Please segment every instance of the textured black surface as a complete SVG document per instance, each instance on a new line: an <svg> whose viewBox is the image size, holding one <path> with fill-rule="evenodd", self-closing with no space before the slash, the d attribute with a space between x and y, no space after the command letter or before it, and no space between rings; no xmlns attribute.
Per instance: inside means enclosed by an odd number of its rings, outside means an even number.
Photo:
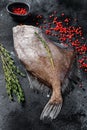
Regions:
<svg viewBox="0 0 87 130"><path fill-rule="evenodd" d="M64 96L64 102L63 107L57 119L49 123L43 123L43 122L39 120L40 115L44 107L48 100L47 96L48 90L46 92L40 93L35 91L35 92L30 89L30 85L27 78L20 78L21 84L24 90L26 100L25 104L22 105L17 103L17 101L12 102L10 101L6 92L4 74L3 75L2 65L0 61L0 130L87 130L87 79L87 73L85 74L84 72L80 71L80 76L82 81L83 87L81 88L76 84L74 84L71 80L69 84L70 91L65 93ZM20 23L18 23L14 21L13 20L9 15L6 10L6 5L12 0L1 0L0 3L0 43L2 43L11 53L16 63L23 72L25 72L25 69L17 58L14 53L13 41L12 32L12 27L13 27ZM67 14L73 17L76 16L81 19L80 25L81 23L85 31L86 22L86 19L82 20L84 17L83 12L82 14L83 10L77 11L76 9L76 13L68 8L66 10L63 4L57 6L58 2L57 0L47 0L48 1L42 0L25 0L31 4L31 12L33 15L40 14L38 13L43 14L45 18L49 18L47 16L53 12L51 11L58 10L58 14L59 16L63 9ZM31 21L29 20L24 23L31 24L35 24ZM33 84L37 85L34 79L32 79ZM79 14L80 12L80 16L76 15ZM76 70L74 71L78 71L77 67ZM21 1L25 1L23 0L18 0ZM13 0L11 1L15 1L17 0ZM86 32L85 35L86 37Z"/></svg>

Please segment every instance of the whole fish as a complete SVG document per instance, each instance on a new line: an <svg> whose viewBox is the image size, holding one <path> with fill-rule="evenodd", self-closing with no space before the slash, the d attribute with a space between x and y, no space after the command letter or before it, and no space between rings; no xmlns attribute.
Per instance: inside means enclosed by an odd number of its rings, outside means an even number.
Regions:
<svg viewBox="0 0 87 130"><path fill-rule="evenodd" d="M30 72L39 79L41 79L51 90L52 88L52 94L50 99L46 105L45 106L41 114L40 119L42 120L46 118L51 119L55 119L59 113L61 109L63 101L62 94L61 89L62 91L62 85L63 87L65 83L66 85L67 80L67 76L69 72L72 65L73 57L74 59L74 54L73 50L69 49L64 47L58 43L54 43L54 42L49 40L41 30L41 29L38 28L33 26L23 25L21 26L17 26L13 28L13 33L14 47L18 56L18 57L23 63L28 71Z"/></svg>

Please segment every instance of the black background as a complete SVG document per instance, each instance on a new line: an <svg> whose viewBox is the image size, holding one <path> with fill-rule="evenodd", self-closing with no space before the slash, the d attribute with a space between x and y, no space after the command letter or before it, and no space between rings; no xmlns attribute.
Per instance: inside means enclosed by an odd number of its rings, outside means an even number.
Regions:
<svg viewBox="0 0 87 130"><path fill-rule="evenodd" d="M26 76L26 78L22 78L20 77L21 84L24 90L26 100L25 104L21 105L15 101L14 102L10 101L6 92L4 75L1 62L0 63L0 130L87 130L87 79L87 73L85 73L77 68L75 68L79 73L80 77L82 81L83 87L81 88L76 84L71 81L70 81L69 85L70 91L65 93L64 96L64 100L63 107L57 119L49 123L45 123L41 121L40 120L39 118L42 111L44 107L48 100L47 96L48 90L46 92L40 93L37 91L32 91L29 86L31 86L30 85ZM30 5L31 9L30 10L33 18L36 14L40 14L44 16L44 19L46 19L49 21L48 17L55 9L57 12L57 14L59 18L62 11L66 13L69 16L73 18L77 16L78 20L77 24L81 25L84 31L84 35L86 38L86 32L87 28L86 24L86 11L87 13L85 6L87 2L86 1L79 1L71 0L71 2L68 0L59 0L61 1L53 0L29 0L23 1L25 0L18 0L21 1L28 2ZM16 63L22 71L23 72L25 73L25 70L23 66L17 58L15 54L13 43L12 27L16 26L16 25L20 24L20 23L13 21L13 20L9 15L6 10L6 5L10 2L15 1L17 0L1 0L0 3L0 43L2 43L8 51L10 51ZM29 19L22 24L24 24L35 25L36 24ZM36 84L34 79L32 79L33 84ZM55 40L55 38L51 37L49 37L53 40Z"/></svg>

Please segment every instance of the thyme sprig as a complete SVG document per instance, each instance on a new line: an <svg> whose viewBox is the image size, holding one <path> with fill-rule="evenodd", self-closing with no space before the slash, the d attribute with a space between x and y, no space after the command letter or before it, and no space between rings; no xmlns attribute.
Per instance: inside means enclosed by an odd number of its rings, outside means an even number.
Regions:
<svg viewBox="0 0 87 130"><path fill-rule="evenodd" d="M42 39L36 31L35 34L39 40L40 40L47 52L48 56L50 60L50 62L53 68L54 68L54 61L53 60L51 51L49 47L45 41L45 40Z"/></svg>
<svg viewBox="0 0 87 130"><path fill-rule="evenodd" d="M18 78L17 75L18 74L22 76L25 76L15 65L14 61L11 56L9 52L4 48L2 44L0 44L0 54L2 62L2 64L5 76L6 84L7 93L8 93L10 99L13 100L14 99L13 95L15 94L17 96L18 102L22 102L26 99L24 99L24 94L22 89Z"/></svg>

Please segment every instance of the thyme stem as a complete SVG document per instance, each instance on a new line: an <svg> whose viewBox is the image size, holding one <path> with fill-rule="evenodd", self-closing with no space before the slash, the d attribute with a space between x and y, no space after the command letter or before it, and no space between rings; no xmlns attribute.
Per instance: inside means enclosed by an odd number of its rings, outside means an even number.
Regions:
<svg viewBox="0 0 87 130"><path fill-rule="evenodd" d="M44 49L45 47L48 55L48 56L50 59L51 64L54 69L54 61L53 60L51 51L49 47L45 41L45 40L42 39L36 31L35 34L39 40L40 40L44 47Z"/></svg>
<svg viewBox="0 0 87 130"><path fill-rule="evenodd" d="M17 75L17 74L21 74L19 75L23 76L25 75L21 73L19 69L15 66L14 62L9 52L0 44L0 54L2 62L2 64L5 76L6 83L6 87L9 98L12 100L14 99L13 96L14 93L17 97L18 101L18 102L22 102L26 99L24 99L24 94L19 81Z"/></svg>

